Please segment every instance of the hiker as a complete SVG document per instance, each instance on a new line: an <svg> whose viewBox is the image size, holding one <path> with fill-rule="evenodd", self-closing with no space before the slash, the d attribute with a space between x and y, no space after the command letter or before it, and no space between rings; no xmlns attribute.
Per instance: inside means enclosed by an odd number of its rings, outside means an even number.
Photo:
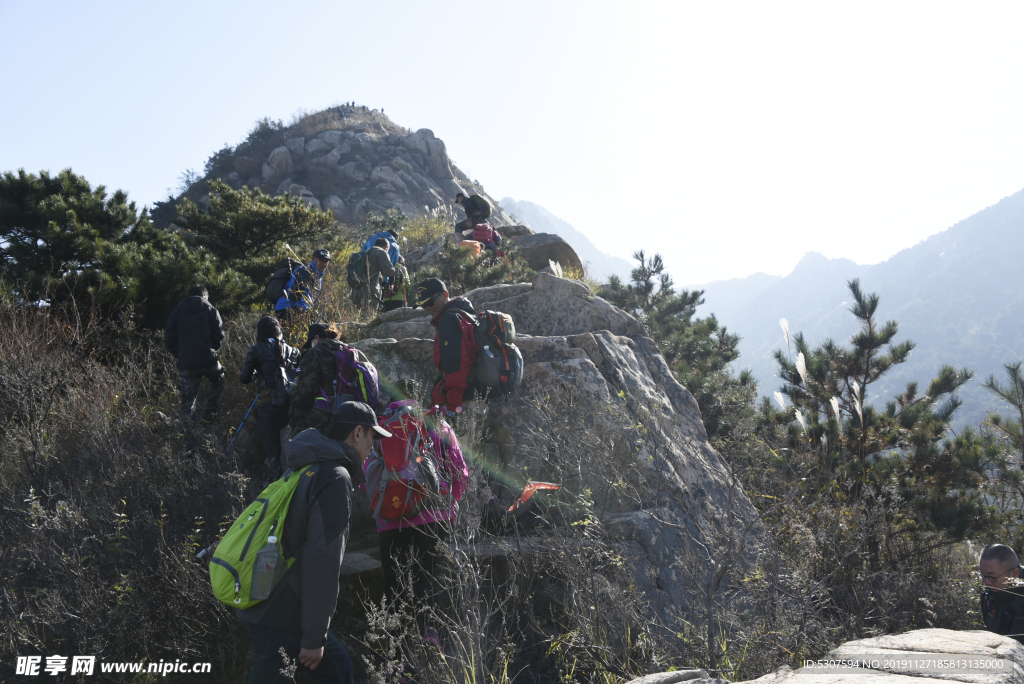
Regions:
<svg viewBox="0 0 1024 684"><path fill-rule="evenodd" d="M321 387L333 394L337 375L337 363L333 352L341 349L340 332L326 323L312 323L308 328L307 339L301 348L300 373L292 392L288 421L292 435L309 427L322 427L330 417L329 407L321 399Z"/></svg>
<svg viewBox="0 0 1024 684"><path fill-rule="evenodd" d="M224 326L219 312L208 300L208 292L205 286L197 285L190 289L187 297L181 301L169 316L164 332L164 339L167 348L176 359L181 396L180 415L185 435L190 435L193 429L194 410L202 379L207 378L209 382L206 398L200 418L205 423L212 422L217 411L224 385L225 372L219 361L217 351L225 337Z"/></svg>
<svg viewBox="0 0 1024 684"><path fill-rule="evenodd" d="M275 306L275 314L280 319L287 319L294 313L307 311L321 290L323 277L331 260L329 251L317 248L314 252L309 266L301 265L295 268L290 279L285 287L285 295L278 300Z"/></svg>
<svg viewBox="0 0 1024 684"><path fill-rule="evenodd" d="M499 257L498 247L502 241L500 234L492 227L487 222L476 224L472 234L472 240L479 242L484 246L484 248L490 250L495 258Z"/></svg>
<svg viewBox="0 0 1024 684"><path fill-rule="evenodd" d="M391 285L385 293L383 299L383 311L385 312L400 308L404 308L408 306L408 301L407 292L409 276L408 272L405 266L405 257L400 255L398 264L395 268L396 274Z"/></svg>
<svg viewBox="0 0 1024 684"><path fill-rule="evenodd" d="M388 244L385 248L388 254L392 266L396 266L399 262L400 256L400 247L398 243L399 232L403 228L393 228L385 231L378 232L371 236L364 244L363 251L367 251L376 245L377 241L382 238L387 240Z"/></svg>
<svg viewBox="0 0 1024 684"><path fill-rule="evenodd" d="M370 307L375 311L381 309L384 288L382 278L395 278L396 271L390 260L387 252L388 246L388 240L379 237L368 251L361 253L365 255L365 265L357 269L359 272L357 278L362 286L352 291L352 299L357 305Z"/></svg>
<svg viewBox="0 0 1024 684"><path fill-rule="evenodd" d="M299 350L285 343L279 321L271 316L264 316L257 324L257 343L250 347L244 361L239 379L242 384L249 384L257 374L260 380L259 387L258 415L267 468L275 478L281 474L281 431L288 423L291 388L292 381L289 377L289 371L295 372L300 356Z"/></svg>
<svg viewBox="0 0 1024 684"><path fill-rule="evenodd" d="M469 300L463 297L449 298L445 284L440 279L428 278L417 285L415 306L424 308L432 317L431 324L436 328L433 357L435 365L443 375L432 387L430 404L444 407L448 413L453 415L461 411L463 404L474 397L477 389L469 374L476 362L479 351L473 322L475 313Z"/></svg>
<svg viewBox="0 0 1024 684"><path fill-rule="evenodd" d="M413 596L439 608L437 599L442 595L438 582L445 572L444 555L441 548L458 514L460 501L468 483L469 474L457 437L451 427L442 417L430 412L424 414L415 400L404 400L390 403L380 424L395 436L379 444L364 465L364 472L368 478L368 494L373 498L374 492L369 491L371 481L380 490L389 484L383 473L387 466L384 461L393 457L388 453L407 454L410 431L400 424L402 420L419 422L430 445L425 452L436 463L438 478L444 482L444 493L422 509L410 511L400 516L380 515L375 511L385 590L390 601L402 595L402 580L411 574ZM399 440L394 444L387 444L393 440Z"/></svg>
<svg viewBox="0 0 1024 684"><path fill-rule="evenodd" d="M1024 586L1018 587L1017 582L1020 578L1020 570L1018 556L1011 547L1001 544L989 544L982 551L979 558L979 571L986 588L981 592L981 611L986 630L1002 635L1009 636L1024 644Z"/></svg>
<svg viewBox="0 0 1024 684"><path fill-rule="evenodd" d="M362 465L370 453L375 438L391 437L390 433L378 426L375 411L365 404L350 402L341 405L322 430L308 429L295 436L286 447L287 468L296 470L309 465L302 475L285 517L281 542L284 556L299 559L286 572L266 600L238 612L238 617L247 623L252 641L252 665L249 682L290 682L280 673L284 663L280 650L309 670L317 681L351 683L353 679L352 663L343 645L329 630L339 594L339 575L349 533L349 514L353 507L353 488L364 481Z"/></svg>
<svg viewBox="0 0 1024 684"><path fill-rule="evenodd" d="M300 372L297 383L293 388L288 422L293 434L307 428L323 426L330 417L332 404L352 400L368 403L375 409L378 398L377 381L375 377L366 389L357 395L350 387L338 388L340 362L337 353L348 348L351 360L371 369L376 377L376 370L361 352L344 344L340 339L339 331L325 323L313 323L309 327L300 362Z"/></svg>
<svg viewBox="0 0 1024 684"><path fill-rule="evenodd" d="M456 194L455 202L464 208L467 216L466 220L456 224L455 231L460 232L469 229L480 223L484 222L491 214L492 209L488 201L478 194L473 194L468 197L463 193Z"/></svg>

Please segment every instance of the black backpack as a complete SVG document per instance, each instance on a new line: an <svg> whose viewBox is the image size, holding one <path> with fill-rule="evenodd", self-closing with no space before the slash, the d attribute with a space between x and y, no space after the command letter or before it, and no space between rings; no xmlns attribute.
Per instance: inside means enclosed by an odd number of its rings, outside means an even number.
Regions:
<svg viewBox="0 0 1024 684"><path fill-rule="evenodd" d="M492 212L492 207L486 199L479 195L474 194L469 198L473 204L472 211L466 213L471 214L475 212L479 218L489 218Z"/></svg>
<svg viewBox="0 0 1024 684"><path fill-rule="evenodd" d="M290 258L285 263L275 271L265 286L265 296L271 305L275 305L281 297L285 297L289 295L286 289L287 284L291 278L294 271L301 263Z"/></svg>
<svg viewBox="0 0 1024 684"><path fill-rule="evenodd" d="M353 290L357 290L363 287L366 283L368 275L368 269L367 258L369 250L352 253L349 258L346 269L346 281L349 287Z"/></svg>
<svg viewBox="0 0 1024 684"><path fill-rule="evenodd" d="M491 388L500 396L505 396L515 391L522 381L524 366L521 352L514 343L515 335L515 325L508 313L486 310L477 313L475 326L479 352L478 360L474 370L474 377L479 384Z"/></svg>

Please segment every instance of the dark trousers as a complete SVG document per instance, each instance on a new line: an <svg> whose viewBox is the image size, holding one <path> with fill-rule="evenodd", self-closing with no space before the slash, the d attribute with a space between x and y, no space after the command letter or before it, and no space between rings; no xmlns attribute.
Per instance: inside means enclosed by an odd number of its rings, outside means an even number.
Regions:
<svg viewBox="0 0 1024 684"><path fill-rule="evenodd" d="M281 430L288 425L288 405L276 406L268 402L258 408L258 413L261 435L264 447L266 462L269 469L278 473L282 471L281 462Z"/></svg>
<svg viewBox="0 0 1024 684"><path fill-rule="evenodd" d="M396 300L385 300L383 303L383 311L386 312L394 310L400 308L406 308L407 304L402 300L394 299Z"/></svg>
<svg viewBox="0 0 1024 684"><path fill-rule="evenodd" d="M301 635L263 627L247 622L252 642L252 666L249 678L249 684L290 684L293 680L282 675L280 671L285 665L279 649L284 648L290 659L296 661L301 647ZM323 657L315 670L310 670L300 663L297 670L312 675L317 682L336 684L351 684L353 680L353 668L351 660L344 645L328 630L325 643Z"/></svg>
<svg viewBox="0 0 1024 684"><path fill-rule="evenodd" d="M443 521L393 530L382 531L379 535L379 545L386 592L389 601L405 593L403 585L407 583L407 578L411 571L413 593L417 601L424 601L433 608L442 609L446 602L442 601L443 589L442 583L447 565L442 551L439 547L447 538L447 526Z"/></svg>
<svg viewBox="0 0 1024 684"><path fill-rule="evenodd" d="M179 386L181 394L180 414L183 422L187 427L191 425L196 401L203 378L208 378L209 384L206 399L202 412L202 420L211 420L218 409L225 380L225 371L218 361L211 367L204 369L179 371Z"/></svg>

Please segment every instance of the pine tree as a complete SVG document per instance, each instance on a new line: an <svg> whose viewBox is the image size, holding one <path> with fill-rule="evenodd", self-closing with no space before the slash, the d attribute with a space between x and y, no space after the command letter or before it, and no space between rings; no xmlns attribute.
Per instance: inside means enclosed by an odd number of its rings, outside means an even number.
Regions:
<svg viewBox="0 0 1024 684"><path fill-rule="evenodd" d="M777 350L774 355L783 384L775 398L788 397L793 404L780 412L770 411L767 402L763 407L764 422L787 425L793 452L814 462L815 480L807 484L817 490L830 489L841 501L868 497L899 513L902 525L925 531L945 532L947 539L960 539L994 524L994 512L984 499L983 490L995 453L974 430L966 430L953 437L949 426L962 402L955 392L973 377L972 370L944 365L923 394L913 381L881 411L866 403L869 388L893 368L907 360L915 345L912 341L895 342L900 327L894 320L879 324L876 318L879 301L878 294L864 294L857 279L847 283L855 303L850 310L861 326L846 348L830 340L811 350L802 334L795 334L793 351Z"/></svg>
<svg viewBox="0 0 1024 684"><path fill-rule="evenodd" d="M0 179L0 257L5 278L17 283L22 292L31 297L40 296L52 282L94 267L103 242L120 242L130 239L134 229L148 225L146 213L137 211L134 202L129 202L125 192L118 190L109 197L103 185L92 188L86 179L67 168L54 177L44 170L37 176L21 169L15 174L6 171Z"/></svg>
<svg viewBox="0 0 1024 684"><path fill-rule="evenodd" d="M675 290L660 253L648 259L642 249L633 255L640 265L631 272L631 283L625 284L614 274L597 294L613 304L633 315L645 325L651 338L657 343L673 373L697 400L705 427L710 436L720 436L728 433L743 416L751 415L756 388L752 375L744 370L735 378L729 372L730 364L739 357L738 345L740 337L727 331L712 314L705 318L694 319L696 308L704 303L703 291Z"/></svg>
<svg viewBox="0 0 1024 684"><path fill-rule="evenodd" d="M219 181L210 181L209 210L204 210L191 200L183 200L178 207L179 216L176 223L190 233L198 243L208 248L223 262L236 262L259 257L279 243L325 237L334 225L333 214L310 205L300 198L286 194L276 197L268 196L258 189L252 190L247 187L236 190Z"/></svg>
<svg viewBox="0 0 1024 684"><path fill-rule="evenodd" d="M1004 364L1008 384L1004 386L996 380L994 375L990 375L988 379L983 383L983 387L998 397L1015 411L1016 417L1005 418L997 414L990 416L989 421L1009 442L1011 447L1019 456L1018 467L1024 468L1024 375L1021 370L1022 362L1017 362L1012 364Z"/></svg>

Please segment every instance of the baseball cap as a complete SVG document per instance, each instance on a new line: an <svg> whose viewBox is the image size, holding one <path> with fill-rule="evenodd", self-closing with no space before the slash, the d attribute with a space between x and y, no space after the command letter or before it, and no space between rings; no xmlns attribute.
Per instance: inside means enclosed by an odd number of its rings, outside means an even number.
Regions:
<svg viewBox="0 0 1024 684"><path fill-rule="evenodd" d="M386 438L392 437L392 433L382 428L378 424L376 415L372 408L365 403L350 401L341 404L332 414L325 433L329 438L335 426L363 426L371 428L379 437Z"/></svg>
<svg viewBox="0 0 1024 684"><path fill-rule="evenodd" d="M318 258L330 261L331 259L329 251L323 249L319 249L313 252L313 257Z"/></svg>
<svg viewBox="0 0 1024 684"><path fill-rule="evenodd" d="M317 337L325 338L325 334L330 328L329 323L317 322L309 325L308 330L307 339L305 343L302 347L303 350L308 349L312 346L312 340Z"/></svg>
<svg viewBox="0 0 1024 684"><path fill-rule="evenodd" d="M426 305L434 296L448 291L443 282L436 278L428 278L419 283L416 290L415 299L415 306L420 307Z"/></svg>

